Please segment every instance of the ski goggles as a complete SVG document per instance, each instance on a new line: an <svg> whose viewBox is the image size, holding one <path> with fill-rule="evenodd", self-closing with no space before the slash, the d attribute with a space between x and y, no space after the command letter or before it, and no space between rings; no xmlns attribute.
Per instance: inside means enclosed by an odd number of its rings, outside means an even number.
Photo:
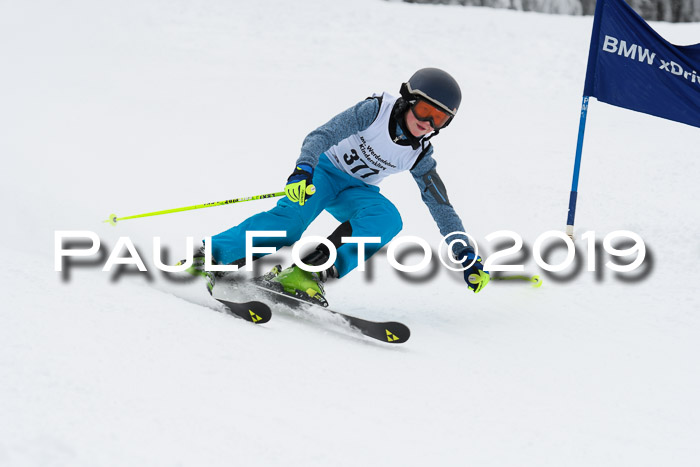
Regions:
<svg viewBox="0 0 700 467"><path fill-rule="evenodd" d="M444 111L437 108L428 102L419 98L411 108L413 114L417 120L430 122L433 128L437 130L445 126L449 122L452 117L452 115Z"/></svg>

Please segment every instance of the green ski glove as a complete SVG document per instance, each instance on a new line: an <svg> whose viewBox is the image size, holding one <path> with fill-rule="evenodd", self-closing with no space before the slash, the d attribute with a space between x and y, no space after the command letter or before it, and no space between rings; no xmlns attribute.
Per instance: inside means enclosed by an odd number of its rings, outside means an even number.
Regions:
<svg viewBox="0 0 700 467"><path fill-rule="evenodd" d="M285 192L288 199L303 206L308 198L315 193L315 188L312 184L313 172L313 168L307 164L299 164L290 176L287 181Z"/></svg>
<svg viewBox="0 0 700 467"><path fill-rule="evenodd" d="M465 266L473 262L471 266L464 271L464 279L468 286L474 293L478 293L487 285L490 280L490 274L483 267L483 262L481 257L474 254L474 252L468 252L463 262Z"/></svg>

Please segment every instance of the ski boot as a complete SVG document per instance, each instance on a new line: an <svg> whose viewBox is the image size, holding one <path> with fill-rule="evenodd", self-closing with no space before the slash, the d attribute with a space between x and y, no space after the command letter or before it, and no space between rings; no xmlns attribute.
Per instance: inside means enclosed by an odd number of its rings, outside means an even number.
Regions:
<svg viewBox="0 0 700 467"><path fill-rule="evenodd" d="M205 270L205 247L203 245L194 249L193 256L193 264L184 271L194 276L198 276L203 277L206 282L207 289L210 295L212 295L212 291L215 284L216 278L215 272ZM186 260L184 259L177 262L175 266L179 266L185 264ZM214 260L212 258L212 264L216 264Z"/></svg>
<svg viewBox="0 0 700 467"><path fill-rule="evenodd" d="M262 283L265 287L278 292L293 296L301 300L314 304L327 307L328 303L325 297L322 277L320 273L310 272L304 270L295 265L282 270L280 265L277 265L269 272L260 278Z"/></svg>
<svg viewBox="0 0 700 467"><path fill-rule="evenodd" d="M269 272L259 279L264 286L271 289L285 294L290 295L307 302L325 307L329 306L328 305L323 285L329 277L337 277L337 271L334 266L326 270L319 272L312 272L306 271L295 265L282 270L280 265L277 265ZM302 260L303 264L316 265L324 264L328 257L322 252L317 250Z"/></svg>

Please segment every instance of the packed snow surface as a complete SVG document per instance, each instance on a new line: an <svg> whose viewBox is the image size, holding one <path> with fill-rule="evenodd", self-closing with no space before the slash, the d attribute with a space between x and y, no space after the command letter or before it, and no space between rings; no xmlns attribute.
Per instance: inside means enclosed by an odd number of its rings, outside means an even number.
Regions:
<svg viewBox="0 0 700 467"><path fill-rule="evenodd" d="M700 131L695 128L591 101L585 138L576 229L576 266L549 274L534 262L534 243L544 232L564 230L592 19L466 7L422 5L374 0L140 1L1 1L0 6L0 152L3 162L2 306L0 313L0 466L229 465L692 466L700 462L699 217ZM465 95L458 117L434 141L438 167L454 205L486 256L513 243L505 239L485 240L490 233L509 229L524 238L524 249L500 262L525 264L524 274L542 276L540 289L521 282L493 282L478 295L469 292L460 276L433 260L428 271L399 275L382 250L362 271L327 285L332 308L369 319L403 321L413 330L409 342L395 347L370 340L319 315L300 315L280 307L267 325L256 326L215 311L201 284L176 285L153 266L153 237L160 237L171 264L185 254L185 237L200 239L222 231L276 202L265 200L108 224L103 222L111 212L123 216L282 190L306 133L372 93L397 90L416 68L442 67L458 79ZM402 212L405 236L422 236L436 251L442 240L409 174L387 179L381 190ZM604 265L612 257L601 248L605 235L618 230L632 230L644 240L648 255L639 271L617 274ZM93 231L102 239L100 254L74 260L62 273L54 271L55 231ZM132 239L150 272L100 270L121 236ZM651 24L673 44L700 42L697 25ZM337 224L324 213L306 234L327 236ZM286 249L260 262L260 270L290 262L291 252ZM595 271L589 271L587 230L598 243ZM565 249L556 247L547 258L553 265L565 260ZM411 249L402 260L415 265L422 255Z"/></svg>

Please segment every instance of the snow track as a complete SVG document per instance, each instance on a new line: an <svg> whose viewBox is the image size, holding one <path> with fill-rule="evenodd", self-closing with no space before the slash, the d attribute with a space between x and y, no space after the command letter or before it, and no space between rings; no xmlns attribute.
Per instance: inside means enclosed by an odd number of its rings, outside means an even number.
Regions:
<svg viewBox="0 0 700 467"><path fill-rule="evenodd" d="M113 275L99 271L105 260L70 269L70 280L53 271L53 235L55 230L93 230L100 236L106 255L120 236L130 236L150 267L152 237L161 236L173 261L184 253L184 238L214 235L275 202L268 200L124 222L114 228L101 222L109 212L125 215L279 190L292 168L304 135L333 115L374 92L398 92L400 82L425 65L445 68L463 85L464 103L455 121L435 141L437 166L466 228L490 252L483 236L504 228L521 234L530 250L537 235L564 227L592 18L542 15L490 9L419 5L369 0L338 1L172 2L153 0L108 3L73 0L67 4L45 1L0 3L0 116L3 183L2 307L0 313L0 466L221 465L366 465L693 466L698 464L700 371L697 215L699 129L592 102L589 111L577 216L577 234L594 229L598 237L623 228L640 234L650 250L650 272L643 281L624 282L605 269L598 278L583 268L564 281L545 275L527 254L526 272L543 276L543 287L494 282L475 297L457 275L439 266L423 279L401 277L380 252L363 273L357 272L327 287L331 307L367 319L404 321L412 330L411 340L402 346L383 345L281 312L265 325L256 326L172 296L161 273ZM420 235L437 248L440 237L410 175L388 178L381 190L402 211L405 235ZM682 44L698 42L697 25L653 24L669 41ZM326 236L336 224L325 214L306 234ZM260 264L290 263L288 250ZM420 18L430 29L414 28Z"/></svg>

